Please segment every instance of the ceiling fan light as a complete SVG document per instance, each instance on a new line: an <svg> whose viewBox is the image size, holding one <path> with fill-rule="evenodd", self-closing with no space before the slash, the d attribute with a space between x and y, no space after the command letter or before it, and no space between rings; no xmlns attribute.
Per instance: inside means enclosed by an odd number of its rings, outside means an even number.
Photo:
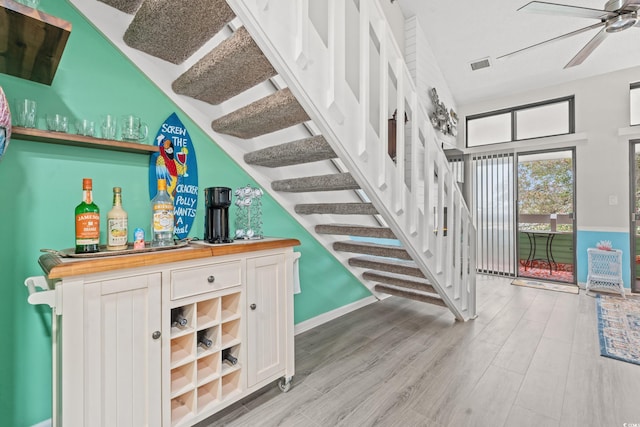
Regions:
<svg viewBox="0 0 640 427"><path fill-rule="evenodd" d="M611 33L619 32L627 29L635 25L638 19L636 12L619 15L606 21L606 32Z"/></svg>

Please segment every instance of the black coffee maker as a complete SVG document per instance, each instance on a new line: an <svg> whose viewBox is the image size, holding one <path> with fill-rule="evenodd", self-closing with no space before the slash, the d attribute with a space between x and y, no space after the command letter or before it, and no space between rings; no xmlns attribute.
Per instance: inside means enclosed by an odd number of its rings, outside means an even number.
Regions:
<svg viewBox="0 0 640 427"><path fill-rule="evenodd" d="M229 221L228 210L231 203L231 189L226 187L209 187L204 190L206 210L205 215L205 232L204 239L209 243L217 244L224 243L230 243L234 240L229 237Z"/></svg>

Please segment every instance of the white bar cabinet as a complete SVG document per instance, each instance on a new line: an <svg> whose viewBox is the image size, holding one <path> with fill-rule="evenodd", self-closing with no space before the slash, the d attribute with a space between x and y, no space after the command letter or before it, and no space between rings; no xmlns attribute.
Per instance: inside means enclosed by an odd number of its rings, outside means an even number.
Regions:
<svg viewBox="0 0 640 427"><path fill-rule="evenodd" d="M299 254L292 251L300 242L294 239L268 238L222 245L191 244L183 248L156 252L84 259L59 257L53 254L42 255L38 260L46 275L28 278L25 283L29 289L29 302L33 304L49 304L53 311L52 333L53 357L53 425L66 427L97 426L156 426L173 427L193 425L268 384L277 380L282 391L287 391L294 373L293 265Z"/></svg>

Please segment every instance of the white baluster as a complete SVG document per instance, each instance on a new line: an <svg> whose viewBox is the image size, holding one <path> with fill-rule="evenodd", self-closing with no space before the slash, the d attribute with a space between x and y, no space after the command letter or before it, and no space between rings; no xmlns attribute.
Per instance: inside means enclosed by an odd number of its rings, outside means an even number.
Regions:
<svg viewBox="0 0 640 427"><path fill-rule="evenodd" d="M297 34L295 46L295 54L296 62L300 68L300 69L305 70L309 62L309 28L310 24L309 15L309 0L299 0L296 2L297 10L297 17L296 15L297 23L296 28Z"/></svg>
<svg viewBox="0 0 640 427"><path fill-rule="evenodd" d="M327 101L329 112L337 124L342 125L344 122L344 114L338 105L337 98L344 86L341 84L344 80L345 72L345 24L344 9L340 9L339 5L344 5L336 0L328 0L329 4L328 22L329 74L329 84L327 96Z"/></svg>

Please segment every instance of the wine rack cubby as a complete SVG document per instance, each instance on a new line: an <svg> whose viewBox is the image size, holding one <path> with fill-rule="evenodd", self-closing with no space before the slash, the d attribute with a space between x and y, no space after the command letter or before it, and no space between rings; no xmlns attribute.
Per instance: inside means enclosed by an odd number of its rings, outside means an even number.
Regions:
<svg viewBox="0 0 640 427"><path fill-rule="evenodd" d="M222 323L221 329L222 331L222 349L227 348L232 346L240 342L239 338L240 326L240 319L237 319Z"/></svg>
<svg viewBox="0 0 640 427"><path fill-rule="evenodd" d="M194 365L191 363L189 363L173 369L172 368L171 375L171 383L172 397L175 397L193 388L194 380Z"/></svg>
<svg viewBox="0 0 640 427"><path fill-rule="evenodd" d="M241 331L241 292L238 291L219 296L207 298L203 300L176 306L171 309L171 376L170 390L171 398L171 419L174 426L181 425L189 419L211 409L231 396L242 392L241 376L243 367L240 355L240 346L243 339ZM228 352L235 364L222 360ZM180 325L179 317L186 320L186 324Z"/></svg>
<svg viewBox="0 0 640 427"><path fill-rule="evenodd" d="M205 357L199 358L197 362L197 384L200 386L207 383L219 378L221 374L220 358L221 358L220 351Z"/></svg>
<svg viewBox="0 0 640 427"><path fill-rule="evenodd" d="M240 294L238 293L227 295L221 298L221 309L222 321L225 322L240 318L240 309L239 311L240 303Z"/></svg>
<svg viewBox="0 0 640 427"><path fill-rule="evenodd" d="M222 396L223 398L234 394L239 392L240 388L239 384L240 384L240 370L235 370L222 377L222 382L221 380L222 385L221 390L222 388Z"/></svg>
<svg viewBox="0 0 640 427"><path fill-rule="evenodd" d="M197 389L197 403L199 411L202 411L220 401L220 391L219 380L214 382L210 382L202 386Z"/></svg>
<svg viewBox="0 0 640 427"><path fill-rule="evenodd" d="M182 421L191 417L195 414L195 401L194 397L195 391L193 390L180 395L175 397L171 399L171 415L172 425L176 425Z"/></svg>
<svg viewBox="0 0 640 427"><path fill-rule="evenodd" d="M193 333L188 335L184 335L171 339L171 367L178 367L195 359L193 352L193 348L195 344L195 337Z"/></svg>
<svg viewBox="0 0 640 427"><path fill-rule="evenodd" d="M193 326L194 322L194 304L173 308L171 311L171 337L173 338L189 334L193 332L194 330ZM179 322L179 318L186 322L186 325L181 325Z"/></svg>
<svg viewBox="0 0 640 427"><path fill-rule="evenodd" d="M203 329L199 329L196 336L197 344L196 352L198 358L212 353L220 349L220 344L221 340L220 335L220 326L213 326Z"/></svg>
<svg viewBox="0 0 640 427"><path fill-rule="evenodd" d="M219 309L220 305L220 298L214 298L214 299L202 301L197 304L198 311L197 312L197 323L199 328L206 328L212 325L216 325L220 323L220 313Z"/></svg>
<svg viewBox="0 0 640 427"><path fill-rule="evenodd" d="M222 351L220 356L221 362L221 371L222 375L226 375L230 373L239 369L239 362L238 362L240 346L236 344L235 346L227 348ZM224 356L228 352L231 357L232 358L236 359L236 363L231 362Z"/></svg>

